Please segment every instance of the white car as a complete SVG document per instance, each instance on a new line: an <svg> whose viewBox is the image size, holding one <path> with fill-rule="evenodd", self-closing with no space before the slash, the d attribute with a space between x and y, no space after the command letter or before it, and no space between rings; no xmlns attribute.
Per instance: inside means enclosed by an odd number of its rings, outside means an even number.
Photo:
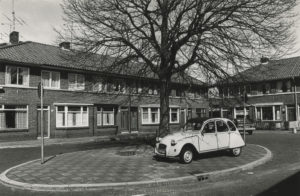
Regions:
<svg viewBox="0 0 300 196"><path fill-rule="evenodd" d="M222 150L230 150L233 156L239 156L242 151L242 147L246 145L240 134L237 128L234 123L230 120L225 118L219 118L203 119L197 118L199 119L190 119L186 125L184 129L179 132L173 133L166 136L162 138L156 138L157 142L156 144L155 151L156 156L170 158L179 157L182 163L191 163L196 153L203 153Z"/></svg>

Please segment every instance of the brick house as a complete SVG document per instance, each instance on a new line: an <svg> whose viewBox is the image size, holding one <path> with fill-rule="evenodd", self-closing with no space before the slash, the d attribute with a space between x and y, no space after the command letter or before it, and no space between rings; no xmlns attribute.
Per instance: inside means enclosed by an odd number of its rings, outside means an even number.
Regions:
<svg viewBox="0 0 300 196"><path fill-rule="evenodd" d="M277 60L269 60L266 58L262 58L260 65L253 67L243 72L239 75L234 76L231 81L227 81L218 85L219 98L211 100L211 105L213 109L210 110L210 116L220 116L239 119L243 119L244 114L243 103L243 93L245 89L247 93L246 114L247 119L254 121L257 129L285 129L289 128L290 123L299 119L299 107L300 99L299 95L300 87L300 57L294 57Z"/></svg>
<svg viewBox="0 0 300 196"><path fill-rule="evenodd" d="M73 53L69 48L69 43L62 43L60 47L33 42L18 42L18 32L12 32L10 36L10 44L0 44L0 139L33 139L39 137L40 111L40 100L37 93L38 85L42 80L44 87L44 130L45 136L50 138L113 135L125 133L155 133L159 124L159 95L158 80L150 75L123 71L107 71L103 63L83 62L80 58L73 61L65 57ZM172 82L172 89L170 99L170 130L178 130L191 116L208 116L207 86L200 81L190 77L193 83L187 82L179 77L173 77ZM101 55L94 55L95 59Z"/></svg>

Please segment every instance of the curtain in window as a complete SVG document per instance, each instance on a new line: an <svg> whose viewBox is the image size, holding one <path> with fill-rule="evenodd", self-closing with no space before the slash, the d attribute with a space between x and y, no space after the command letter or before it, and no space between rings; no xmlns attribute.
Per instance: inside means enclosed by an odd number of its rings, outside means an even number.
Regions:
<svg viewBox="0 0 300 196"><path fill-rule="evenodd" d="M70 74L68 75L69 89L75 89L76 87L75 74Z"/></svg>
<svg viewBox="0 0 300 196"><path fill-rule="evenodd" d="M42 72L42 82L45 88L46 87L51 87L50 84L50 72Z"/></svg>
<svg viewBox="0 0 300 196"><path fill-rule="evenodd" d="M65 113L63 112L57 112L56 122L56 126L58 127L62 127L65 126L64 120L65 118Z"/></svg>
<svg viewBox="0 0 300 196"><path fill-rule="evenodd" d="M52 72L52 76L51 87L54 88L59 88L59 86L60 74L57 72Z"/></svg>
<svg viewBox="0 0 300 196"><path fill-rule="evenodd" d="M11 84L11 67L8 67L7 65L6 78L6 84Z"/></svg>
<svg viewBox="0 0 300 196"><path fill-rule="evenodd" d="M84 89L84 76L79 74L77 76L77 88L80 89Z"/></svg>
<svg viewBox="0 0 300 196"><path fill-rule="evenodd" d="M15 120L16 124L16 128L22 129L23 128L27 128L27 112L21 111L16 111Z"/></svg>
<svg viewBox="0 0 300 196"><path fill-rule="evenodd" d="M0 129L2 129L6 128L5 117L5 112L0 112Z"/></svg>
<svg viewBox="0 0 300 196"><path fill-rule="evenodd" d="M103 125L113 125L114 123L114 115L112 111L104 111L103 114Z"/></svg>
<svg viewBox="0 0 300 196"><path fill-rule="evenodd" d="M142 108L142 112L143 116L142 114L143 118L142 119L144 123L148 123L149 116L148 113L148 108Z"/></svg>
<svg viewBox="0 0 300 196"><path fill-rule="evenodd" d="M29 84L29 69L27 68L20 68L19 71L19 83L17 84L22 85L28 86Z"/></svg>
<svg viewBox="0 0 300 196"><path fill-rule="evenodd" d="M102 125L101 118L101 111L98 111L97 114L97 125L100 126Z"/></svg>

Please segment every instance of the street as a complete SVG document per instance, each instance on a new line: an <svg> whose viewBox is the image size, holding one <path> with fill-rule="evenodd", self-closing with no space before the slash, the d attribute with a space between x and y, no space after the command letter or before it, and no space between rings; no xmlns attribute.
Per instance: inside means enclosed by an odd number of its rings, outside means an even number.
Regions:
<svg viewBox="0 0 300 196"><path fill-rule="evenodd" d="M256 144L264 146L271 150L273 154L272 160L263 165L257 167L252 170L243 171L229 175L207 179L197 182L185 182L181 184L172 184L172 183L155 186L156 185L137 187L132 187L125 189L104 189L101 191L89 191L84 193L84 195L136 195L140 194L151 195L300 195L300 134L265 132L255 132L252 136L247 135L247 143ZM23 149L6 149L0 150L0 173L8 168L34 159L38 159L40 155L40 148L25 148ZM45 156L55 155L63 153L108 147L121 144L107 144L86 143L88 144L62 145L47 146L45 149ZM8 196L13 195L83 195L83 192L36 192L13 189L0 185L0 195Z"/></svg>

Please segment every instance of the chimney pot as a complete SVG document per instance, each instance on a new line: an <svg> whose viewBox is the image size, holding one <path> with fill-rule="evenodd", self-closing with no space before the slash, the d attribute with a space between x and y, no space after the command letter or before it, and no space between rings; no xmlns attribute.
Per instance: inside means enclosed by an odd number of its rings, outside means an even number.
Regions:
<svg viewBox="0 0 300 196"><path fill-rule="evenodd" d="M60 48L70 50L70 44L71 46L70 42L61 42L59 45Z"/></svg>
<svg viewBox="0 0 300 196"><path fill-rule="evenodd" d="M9 36L10 40L9 40L11 44L18 44L19 42L19 32L15 31L11 32Z"/></svg>
<svg viewBox="0 0 300 196"><path fill-rule="evenodd" d="M262 65L263 64L267 64L269 62L269 58L265 57L261 57L260 61Z"/></svg>

